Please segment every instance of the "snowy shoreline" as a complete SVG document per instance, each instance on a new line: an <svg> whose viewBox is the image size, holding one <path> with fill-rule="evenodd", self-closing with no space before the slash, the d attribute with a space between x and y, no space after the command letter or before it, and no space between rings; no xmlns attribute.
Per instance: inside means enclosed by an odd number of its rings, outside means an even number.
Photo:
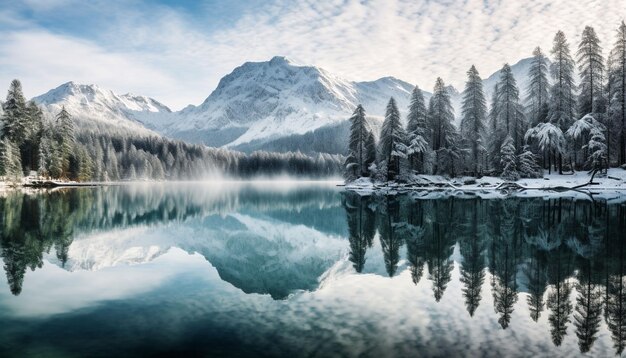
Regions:
<svg viewBox="0 0 626 358"><path fill-rule="evenodd" d="M447 196L494 198L513 196L518 197L559 197L559 196L613 199L621 198L626 202L626 170L618 168L612 168L603 176L596 175L590 184L591 175L586 172L577 172L573 174L545 174L543 178L529 179L521 179L513 182L494 177L485 176L480 178L466 177L447 179L442 176L432 175L415 175L407 183L387 182L374 182L369 178L360 178L352 182L345 184L345 190L362 195L372 195L376 194L385 195L408 194L416 198L432 198Z"/></svg>

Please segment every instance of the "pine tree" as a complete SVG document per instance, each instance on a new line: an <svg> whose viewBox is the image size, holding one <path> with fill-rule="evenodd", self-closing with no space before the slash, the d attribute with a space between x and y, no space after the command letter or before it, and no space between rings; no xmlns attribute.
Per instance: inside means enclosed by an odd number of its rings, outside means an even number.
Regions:
<svg viewBox="0 0 626 358"><path fill-rule="evenodd" d="M366 150L366 158L365 162L369 175L371 176L374 174L370 172L370 167L376 163L376 141L374 135L372 131L368 131L365 148Z"/></svg>
<svg viewBox="0 0 626 358"><path fill-rule="evenodd" d="M505 129L506 134L513 140L513 144L516 148L521 147L526 126L525 119L522 109L519 103L519 92L515 78L509 65L505 64L500 72L501 76L498 85L497 101L500 109L498 113L498 120Z"/></svg>
<svg viewBox="0 0 626 358"><path fill-rule="evenodd" d="M576 112L574 96L574 62L570 54L569 46L563 32L559 30L554 39L554 44L551 52L554 58L551 67L551 73L554 83L551 90L549 111L548 118L550 122L558 126L562 133L566 131L574 120L576 116ZM562 173L562 152L558 157L558 163L559 173Z"/></svg>
<svg viewBox="0 0 626 358"><path fill-rule="evenodd" d="M486 102L483 91L482 80L473 64L467 73L468 77L463 95L462 117L460 126L462 138L467 143L463 146L469 148L472 164L468 165L473 171L474 175L478 175L481 164L479 158L484 148L483 144L486 128L485 123L487 111Z"/></svg>
<svg viewBox="0 0 626 358"><path fill-rule="evenodd" d="M590 131L590 140L586 146L589 153L590 153L586 163L586 165L591 171L596 170L608 169L607 150L606 139L605 139L603 127L597 126L593 126Z"/></svg>
<svg viewBox="0 0 626 358"><path fill-rule="evenodd" d="M582 34L581 42L579 44L577 54L578 66L581 76L580 91L578 99L578 107L580 115L585 115L591 113L595 113L597 110L598 103L602 96L602 78L604 70L604 59L602 55L602 49L598 38L593 27L586 26Z"/></svg>
<svg viewBox="0 0 626 358"><path fill-rule="evenodd" d="M502 162L501 157L501 148L507 136L512 137L514 148L520 148L523 144L523 137L526 126L526 123L522 108L519 102L519 92L516 81L508 64L505 64L500 72L500 79L495 88L492 103L492 108L490 112L490 133L489 150L491 163L496 172L501 172L504 168L501 167Z"/></svg>
<svg viewBox="0 0 626 358"><path fill-rule="evenodd" d="M56 137L57 137L58 153L61 157L62 169L62 176L69 174L70 157L72 156L75 143L74 126L71 117L63 106L56 118L57 125L56 130L57 130Z"/></svg>
<svg viewBox="0 0 626 358"><path fill-rule="evenodd" d="M409 112L407 119L407 130L408 144L407 153L409 161L409 168L419 172L423 172L424 168L425 155L429 146L427 130L427 121L426 119L427 113L422 91L416 86L413 90L410 101Z"/></svg>
<svg viewBox="0 0 626 358"><path fill-rule="evenodd" d="M366 126L365 109L359 104L350 119L350 124L349 153L349 157L352 156L355 162L349 164L355 167L350 170L357 176L364 177L368 175L366 160L366 148L365 148L368 132Z"/></svg>
<svg viewBox="0 0 626 358"><path fill-rule="evenodd" d="M611 119L615 124L619 123L619 164L622 165L626 163L626 24L623 20L617 31L616 41L610 55L612 63L609 69L609 90L610 106L609 110Z"/></svg>
<svg viewBox="0 0 626 358"><path fill-rule="evenodd" d="M540 47L536 47L533 53L533 60L528 74L530 81L527 92L528 112L528 118L531 126L534 126L541 122L545 122L548 109L548 96L549 84L547 76L548 76L548 62Z"/></svg>
<svg viewBox="0 0 626 358"><path fill-rule="evenodd" d="M537 162L535 154L530 150L529 146L524 146L522 153L519 156L519 171L520 177L525 178L542 178L542 172L540 167Z"/></svg>
<svg viewBox="0 0 626 358"><path fill-rule="evenodd" d="M513 140L511 136L507 136L505 139L501 148L501 156L500 154L502 171L501 177L506 180L510 180L513 181L518 180L520 176L517 170L517 159L515 153L516 151Z"/></svg>
<svg viewBox="0 0 626 358"><path fill-rule="evenodd" d="M560 158L564 150L565 140L562 132L559 127L551 123L539 123L537 126L527 131L525 138L526 142L534 141L543 155L544 162L547 166L550 174L552 170L552 166L557 167L557 158Z"/></svg>
<svg viewBox="0 0 626 358"><path fill-rule="evenodd" d="M18 147L21 145L26 137L27 131L28 114L26 107L26 102L23 93L21 84L19 80L16 79L11 82L5 102L3 106L4 113L1 120L3 123L2 139L8 137L10 141Z"/></svg>
<svg viewBox="0 0 626 358"><path fill-rule="evenodd" d="M7 137L0 141L0 177L5 177L9 181L17 182L21 178L22 174L21 162L20 158L19 151L14 143L10 141L8 137Z"/></svg>
<svg viewBox="0 0 626 358"><path fill-rule="evenodd" d="M387 167L386 180L394 180L400 174L401 160L406 158L406 133L400 122L400 115L394 98L392 97L387 106L385 118L382 127L379 145L379 152L381 160L386 161Z"/></svg>
<svg viewBox="0 0 626 358"><path fill-rule="evenodd" d="M487 141L488 147L488 158L492 168L499 172L500 169L500 149L504 138L503 127L498 121L499 111L498 98L499 88L496 82L492 95L489 112L488 113L488 131L489 140Z"/></svg>
<svg viewBox="0 0 626 358"><path fill-rule="evenodd" d="M429 102L428 117L429 132L432 136L430 143L435 154L434 167L434 173L439 174L441 169L441 162L445 156L441 151L443 149L449 149L452 144L452 134L456 132L453 124L454 118L454 112L451 103L449 94L442 79L437 78L432 97Z"/></svg>

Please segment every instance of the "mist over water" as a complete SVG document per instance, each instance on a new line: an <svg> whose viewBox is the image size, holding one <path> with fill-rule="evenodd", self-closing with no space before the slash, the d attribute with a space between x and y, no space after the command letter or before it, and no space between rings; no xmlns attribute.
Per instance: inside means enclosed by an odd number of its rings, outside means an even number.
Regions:
<svg viewBox="0 0 626 358"><path fill-rule="evenodd" d="M416 200L403 196L360 196L342 191L332 182L212 182L196 183L167 183L29 192L10 191L0 194L0 253L6 278L0 282L0 356L114 356L163 355L241 356L405 356L417 353L430 356L581 355L607 356L622 353L626 340L626 264L626 205L567 198L514 198L493 200L449 198Z"/></svg>

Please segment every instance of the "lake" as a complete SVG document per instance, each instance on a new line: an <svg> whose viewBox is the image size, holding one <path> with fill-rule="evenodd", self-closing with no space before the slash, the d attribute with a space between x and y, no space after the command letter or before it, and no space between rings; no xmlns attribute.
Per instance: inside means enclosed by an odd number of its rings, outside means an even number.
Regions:
<svg viewBox="0 0 626 358"><path fill-rule="evenodd" d="M327 183L176 183L58 190L25 194L17 191L0 194L0 240L5 279L0 279L0 357L250 356L322 357L485 356L611 356L622 353L626 343L626 204L616 201L564 198L513 198L488 200L472 197L412 198L408 196L359 196Z"/></svg>

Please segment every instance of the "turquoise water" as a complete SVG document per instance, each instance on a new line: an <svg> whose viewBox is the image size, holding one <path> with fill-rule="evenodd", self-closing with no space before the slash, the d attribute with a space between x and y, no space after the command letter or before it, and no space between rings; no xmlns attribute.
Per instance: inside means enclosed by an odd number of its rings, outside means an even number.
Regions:
<svg viewBox="0 0 626 358"><path fill-rule="evenodd" d="M448 198L421 200L404 197L363 197L343 192L332 184L314 183L256 183L156 184L139 186L71 189L27 194L15 192L0 194L0 245L6 279L0 281L0 357L249 356L327 357L436 356L610 356L621 354L626 343L626 205L575 199L510 199Z"/></svg>

